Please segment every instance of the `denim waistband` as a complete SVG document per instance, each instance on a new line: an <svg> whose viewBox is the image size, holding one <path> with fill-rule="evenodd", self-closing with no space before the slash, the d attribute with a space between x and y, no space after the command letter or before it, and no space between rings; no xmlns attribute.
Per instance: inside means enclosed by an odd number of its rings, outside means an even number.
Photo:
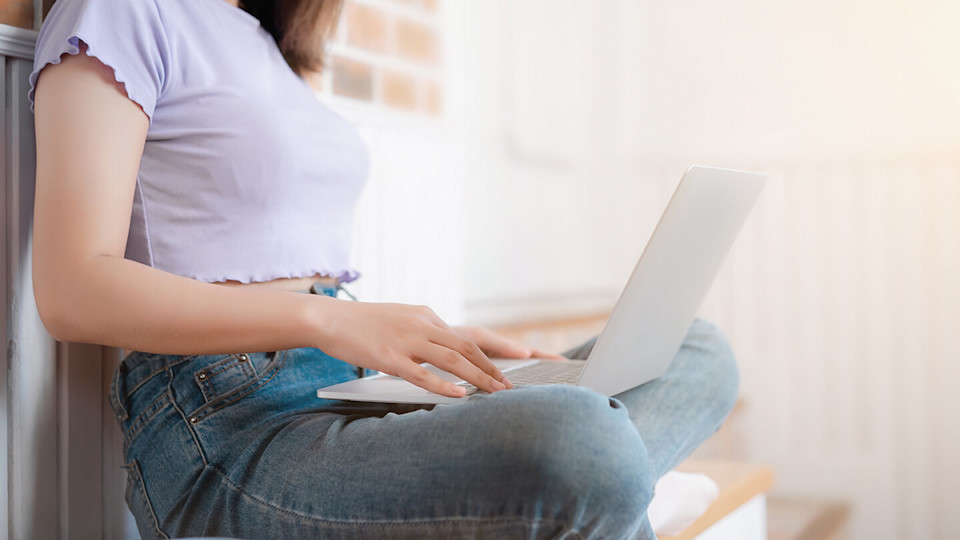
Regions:
<svg viewBox="0 0 960 540"><path fill-rule="evenodd" d="M148 353L137 351L131 351L114 371L110 392L110 399L118 418L122 421L128 420L129 416L124 404L127 398L143 384L163 371L198 358L231 357L240 362L250 362L257 369L258 365L272 360L278 351L262 353L229 353L222 355L180 355ZM335 297L342 288L339 284L333 285L323 285L316 283L308 290L298 292Z"/></svg>

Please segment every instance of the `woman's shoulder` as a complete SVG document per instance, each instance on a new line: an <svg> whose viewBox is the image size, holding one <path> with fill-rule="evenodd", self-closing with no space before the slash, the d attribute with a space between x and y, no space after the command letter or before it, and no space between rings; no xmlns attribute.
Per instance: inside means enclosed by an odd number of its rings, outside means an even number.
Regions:
<svg viewBox="0 0 960 540"><path fill-rule="evenodd" d="M85 54L96 58L114 71L117 81L124 84L131 99L135 101L150 115L163 82L164 68L169 58L169 48L158 0L59 0L52 7L41 28L37 41L29 97L32 105L34 90L41 71L48 65L59 64L63 56L80 54L82 45Z"/></svg>
<svg viewBox="0 0 960 540"><path fill-rule="evenodd" d="M123 22L130 24L159 20L161 6L159 0L58 0L52 7L41 28L41 36L50 29L72 24L79 25L86 23L97 23L105 28L114 23ZM125 28L115 28L116 31L123 31Z"/></svg>
<svg viewBox="0 0 960 540"><path fill-rule="evenodd" d="M59 0L54 3L41 28L38 43L59 38L63 34L81 30L90 35L82 36L92 38L101 35L115 38L140 36L155 40L183 33L184 27L190 28L200 25L206 28L207 33L191 33L199 40L211 34L218 34L229 30L228 18L234 17L245 23L260 24L254 17L222 0Z"/></svg>

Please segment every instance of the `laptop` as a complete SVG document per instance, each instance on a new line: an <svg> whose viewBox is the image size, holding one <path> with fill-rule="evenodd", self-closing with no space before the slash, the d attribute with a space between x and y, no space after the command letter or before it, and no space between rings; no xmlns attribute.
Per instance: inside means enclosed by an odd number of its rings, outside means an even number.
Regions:
<svg viewBox="0 0 960 540"><path fill-rule="evenodd" d="M765 180L763 174L699 166L692 166L683 176L638 261L593 349L586 360L517 359L491 359L518 388L532 384L570 384L587 387L609 397L657 378L666 371L679 350L700 306L750 210L758 197ZM425 404L455 403L485 393L454 375L424 363L438 376L467 387L467 396L455 398L435 394L394 376L380 374L330 386L316 390L319 398L355 401Z"/></svg>

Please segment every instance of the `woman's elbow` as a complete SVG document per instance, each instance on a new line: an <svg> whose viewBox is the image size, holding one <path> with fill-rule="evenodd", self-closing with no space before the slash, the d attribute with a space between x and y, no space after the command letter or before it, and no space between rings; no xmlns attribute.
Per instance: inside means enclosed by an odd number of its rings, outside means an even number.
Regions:
<svg viewBox="0 0 960 540"><path fill-rule="evenodd" d="M71 320L64 307L55 302L49 300L45 301L40 300L41 296L37 295L37 308L40 319L47 331L54 339L65 342L76 341L74 336L75 330L71 324Z"/></svg>
<svg viewBox="0 0 960 540"><path fill-rule="evenodd" d="M33 288L36 307L41 321L49 334L58 341L79 341L77 334L76 318L71 315L69 302L56 289L53 283L49 283L44 277L42 272L38 272L35 266L33 273Z"/></svg>

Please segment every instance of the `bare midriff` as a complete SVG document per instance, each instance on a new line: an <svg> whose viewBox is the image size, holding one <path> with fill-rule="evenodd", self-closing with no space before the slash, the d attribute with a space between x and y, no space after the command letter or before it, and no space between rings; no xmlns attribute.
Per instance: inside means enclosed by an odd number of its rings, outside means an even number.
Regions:
<svg viewBox="0 0 960 540"><path fill-rule="evenodd" d="M317 274L319 275L299 278L280 278L265 282L243 283L231 280L214 283L218 285L231 286L256 287L269 288L290 291L305 291L310 289L312 285L317 284L324 286L335 286L340 282L337 278Z"/></svg>

